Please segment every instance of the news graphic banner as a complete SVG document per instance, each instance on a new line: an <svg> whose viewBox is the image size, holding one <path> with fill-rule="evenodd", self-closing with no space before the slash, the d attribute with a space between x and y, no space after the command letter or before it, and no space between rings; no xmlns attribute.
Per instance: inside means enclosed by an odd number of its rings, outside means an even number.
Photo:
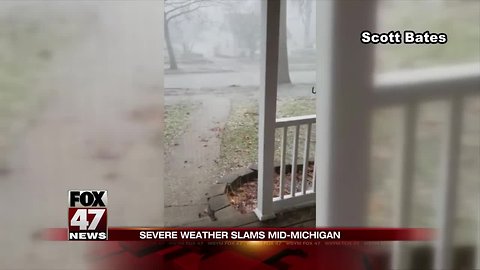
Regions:
<svg viewBox="0 0 480 270"><path fill-rule="evenodd" d="M209 242L222 241L292 241L299 240L322 241L430 241L434 239L434 232L432 229L420 228L330 228L326 229L318 228L109 228L107 233L108 239L101 238L96 231L73 231L62 228L50 228L43 232L42 238L46 240L60 241L69 240L80 240L87 241L91 240L128 241L163 241L167 242L198 241L205 241Z"/></svg>
<svg viewBox="0 0 480 270"><path fill-rule="evenodd" d="M47 229L43 233L42 237L47 240L94 241L166 241L170 242L181 241L205 241L209 242L222 241L291 241L300 240L323 241L426 241L433 240L434 235L432 229L418 228L146 228L107 228L107 212L108 194L106 190L69 190L68 195L68 227Z"/></svg>

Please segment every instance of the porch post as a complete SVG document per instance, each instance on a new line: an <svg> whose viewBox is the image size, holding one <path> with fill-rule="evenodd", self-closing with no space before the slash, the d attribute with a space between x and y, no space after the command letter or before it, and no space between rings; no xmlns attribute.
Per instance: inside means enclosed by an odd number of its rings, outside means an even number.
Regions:
<svg viewBox="0 0 480 270"><path fill-rule="evenodd" d="M262 31L264 31L262 49L262 65L261 82L263 89L261 88L259 100L258 163L258 176L257 207L254 211L260 220L266 220L274 217L273 206L273 183L274 161L275 130L276 114L277 84L278 73L279 35L280 11L281 1L275 0L269 0L265 1L261 1L262 7L262 12L261 16L264 21Z"/></svg>
<svg viewBox="0 0 480 270"><path fill-rule="evenodd" d="M317 49L318 53L317 76L317 121L316 156L315 160L317 185L316 186L316 226L365 226L368 200L370 131L370 102L373 88L374 58L373 46L365 45L360 42L360 35L363 30L374 30L376 1L341 1L326 0L317 2Z"/></svg>

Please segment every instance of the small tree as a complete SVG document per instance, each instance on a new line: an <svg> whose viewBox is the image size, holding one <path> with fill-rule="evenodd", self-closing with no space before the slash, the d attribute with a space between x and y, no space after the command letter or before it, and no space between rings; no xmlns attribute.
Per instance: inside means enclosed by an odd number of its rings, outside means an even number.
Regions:
<svg viewBox="0 0 480 270"><path fill-rule="evenodd" d="M170 32L170 25L171 21L181 17L195 12L202 8L209 7L218 2L219 1L213 0L165 0L164 23L164 29L165 41L169 58L170 69L174 70L178 69L178 65L176 60L175 53L172 43Z"/></svg>

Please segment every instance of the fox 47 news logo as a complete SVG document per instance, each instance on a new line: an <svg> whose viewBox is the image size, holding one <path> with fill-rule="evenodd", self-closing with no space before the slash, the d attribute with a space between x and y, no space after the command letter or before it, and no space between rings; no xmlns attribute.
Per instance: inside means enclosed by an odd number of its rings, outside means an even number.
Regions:
<svg viewBox="0 0 480 270"><path fill-rule="evenodd" d="M68 214L68 240L107 240L108 236L107 225L107 208L106 208L108 199L106 190L70 190L68 200L69 205Z"/></svg>

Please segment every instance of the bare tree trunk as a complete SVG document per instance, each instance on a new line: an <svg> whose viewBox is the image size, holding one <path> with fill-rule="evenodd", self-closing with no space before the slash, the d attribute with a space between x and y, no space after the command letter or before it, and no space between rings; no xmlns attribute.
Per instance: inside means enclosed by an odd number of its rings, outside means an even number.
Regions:
<svg viewBox="0 0 480 270"><path fill-rule="evenodd" d="M170 69L173 70L177 70L178 68L177 62L175 56L175 55L171 41L169 29L169 25L167 20L165 18L164 22L164 26L165 40L167 48L169 59Z"/></svg>
<svg viewBox="0 0 480 270"><path fill-rule="evenodd" d="M281 0L281 7L279 37L279 46L278 81L279 84L291 83L289 72L288 60L287 41L287 34L286 18L287 13L286 8L287 8L287 4L285 0Z"/></svg>

